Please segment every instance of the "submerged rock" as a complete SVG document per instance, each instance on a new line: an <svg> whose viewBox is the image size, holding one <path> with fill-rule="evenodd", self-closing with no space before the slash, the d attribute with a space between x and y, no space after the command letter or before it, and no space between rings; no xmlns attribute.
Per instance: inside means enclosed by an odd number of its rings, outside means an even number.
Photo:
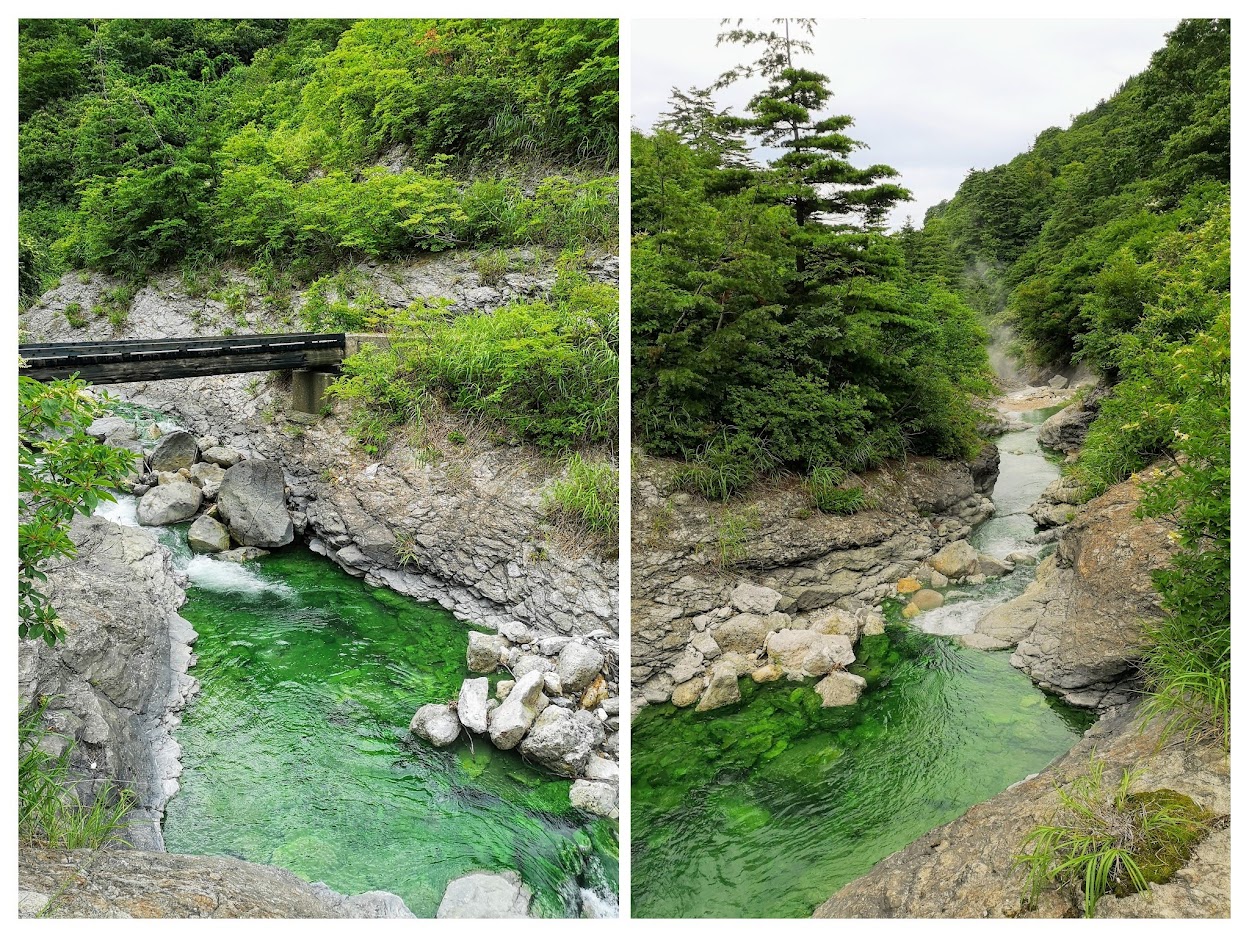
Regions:
<svg viewBox="0 0 1249 937"><path fill-rule="evenodd" d="M270 551L257 547L240 547L219 553L216 557L219 560L239 563L252 561L261 557L269 555Z"/></svg>
<svg viewBox="0 0 1249 937"><path fill-rule="evenodd" d="M231 542L228 530L215 519L206 515L202 515L194 521L188 531L188 545L192 551L200 553L219 553L230 549Z"/></svg>
<svg viewBox="0 0 1249 937"><path fill-rule="evenodd" d="M843 671L837 671L829 674L815 686L816 692L820 695L823 708L854 705L859 699L867 684L865 679L859 675Z"/></svg>
<svg viewBox="0 0 1249 937"><path fill-rule="evenodd" d="M485 677L468 678L463 681L457 701L457 715L461 724L470 731L480 734L486 733L488 728L488 716L489 680Z"/></svg>
<svg viewBox="0 0 1249 937"><path fill-rule="evenodd" d="M440 748L453 744L459 736L461 728L460 720L450 705L431 703L418 708L411 721L410 732Z"/></svg>
<svg viewBox="0 0 1249 937"><path fill-rule="evenodd" d="M474 872L456 879L448 884L436 914L437 919L465 919L528 918L532 896L530 890L522 883L518 874L510 870L502 873Z"/></svg>
<svg viewBox="0 0 1249 937"><path fill-rule="evenodd" d="M146 526L164 526L188 520L198 512L203 500L202 491L183 480L153 487L140 500L137 507L137 516L140 524Z"/></svg>
<svg viewBox="0 0 1249 937"><path fill-rule="evenodd" d="M149 457L149 464L153 472L175 472L184 468L189 470L199 454L198 443L193 435L184 431L174 431L162 437Z"/></svg>

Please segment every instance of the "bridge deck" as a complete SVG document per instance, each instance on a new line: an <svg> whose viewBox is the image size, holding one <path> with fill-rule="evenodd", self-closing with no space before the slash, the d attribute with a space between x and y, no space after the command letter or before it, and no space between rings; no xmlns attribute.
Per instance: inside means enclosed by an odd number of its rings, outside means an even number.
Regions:
<svg viewBox="0 0 1249 937"><path fill-rule="evenodd" d="M40 380L52 380L75 375L95 385L209 375L308 368L323 370L333 369L343 360L346 348L346 334L296 333L292 334L230 336L201 338L68 343L37 343L18 346L24 363L19 373Z"/></svg>

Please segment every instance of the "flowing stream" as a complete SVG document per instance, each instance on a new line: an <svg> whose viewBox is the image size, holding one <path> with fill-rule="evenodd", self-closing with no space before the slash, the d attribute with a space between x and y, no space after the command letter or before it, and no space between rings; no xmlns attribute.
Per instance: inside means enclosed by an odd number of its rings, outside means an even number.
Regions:
<svg viewBox="0 0 1249 937"><path fill-rule="evenodd" d="M571 808L568 782L527 764L514 752L499 751L480 738L440 750L410 740L407 725L420 704L454 698L466 675L467 628L441 607L368 586L300 545L243 565L191 554L183 525L157 530L190 581L182 613L199 633L192 672L203 688L188 706L176 736L183 749L181 790L167 805L163 833L170 852L229 855L280 867L349 895L375 889L396 892L417 916L433 916L449 880L475 870L516 870L535 895L534 912L547 916L614 915L619 884L615 824ZM126 496L98 511L121 523L135 525L135 499Z"/></svg>
<svg viewBox="0 0 1249 937"><path fill-rule="evenodd" d="M1022 565L1014 574L981 586L947 590L948 604L905 625L893 608L886 634L861 640L854 670L868 679L868 690L854 707L824 709L807 685L742 683L742 704L703 714L669 705L646 707L634 721L632 751L632 912L639 917L805 917L843 884L867 872L875 863L1043 767L1074 744L1094 718L1043 693L1009 664L1009 653L964 649L943 635L970 631L984 610L1022 592L1034 571ZM1048 412L1022 414L1031 428L1001 437L1001 473L993 496L999 513L974 532L977 547L998 556L1022 548L1035 527L1023 511L1058 472L1035 444L1036 427Z"/></svg>

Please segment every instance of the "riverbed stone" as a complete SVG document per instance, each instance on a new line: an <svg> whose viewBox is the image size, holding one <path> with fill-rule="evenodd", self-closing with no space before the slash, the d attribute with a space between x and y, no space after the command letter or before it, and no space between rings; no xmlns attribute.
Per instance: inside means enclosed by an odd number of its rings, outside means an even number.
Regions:
<svg viewBox="0 0 1249 937"><path fill-rule="evenodd" d="M569 795L573 807L601 816L610 817L618 813L618 789L614 784L598 781L579 779L571 787Z"/></svg>
<svg viewBox="0 0 1249 937"><path fill-rule="evenodd" d="M284 476L280 464L271 460L246 460L226 470L218 492L218 505L222 516L227 522L233 539L240 544L270 548L288 545L294 538L293 523L286 505Z"/></svg>
<svg viewBox="0 0 1249 937"><path fill-rule="evenodd" d="M904 618L910 619L920 614L922 610L913 602L909 602L903 609L901 613Z"/></svg>
<svg viewBox="0 0 1249 937"><path fill-rule="evenodd" d="M897 586L897 591L899 595L907 595L919 591L923 586L919 579L907 577L898 581Z"/></svg>
<svg viewBox="0 0 1249 937"><path fill-rule="evenodd" d="M947 545L930 558L928 562L935 570L952 579L957 579L976 572L976 562L979 554L967 540L959 540Z"/></svg>
<svg viewBox="0 0 1249 937"><path fill-rule="evenodd" d="M217 559L222 561L242 563L243 562L249 562L264 556L269 555L270 551L257 547L239 547L224 551L216 555Z"/></svg>
<svg viewBox="0 0 1249 937"><path fill-rule="evenodd" d="M413 716L410 727L412 733L440 748L453 744L460 735L461 724L454 709L448 704L431 703L420 707Z"/></svg>
<svg viewBox="0 0 1249 937"><path fill-rule="evenodd" d="M190 472L190 481L203 491L205 497L211 499L216 497L225 474L225 470L219 466L212 463L200 462L192 466Z"/></svg>
<svg viewBox="0 0 1249 937"><path fill-rule="evenodd" d="M502 636L494 634L487 634L483 632L470 631L468 635L467 662L468 669L474 673L489 674L493 673L498 669L503 651L507 643Z"/></svg>
<svg viewBox="0 0 1249 937"><path fill-rule="evenodd" d="M476 678L467 678L463 681L457 700L457 714L461 724L472 732L483 734L488 731L488 716L489 682L486 676Z"/></svg>
<svg viewBox="0 0 1249 937"><path fill-rule="evenodd" d="M703 682L701 678L695 678L673 687L671 698L672 705L682 708L690 706L697 702L703 691Z"/></svg>
<svg viewBox="0 0 1249 937"><path fill-rule="evenodd" d="M230 549L231 542L228 530L215 519L207 515L201 515L192 524L188 531L188 545L192 551L199 553L219 553Z"/></svg>
<svg viewBox="0 0 1249 937"><path fill-rule="evenodd" d="M602 674L598 674L581 695L579 703L581 708L589 710L595 708L611 694L607 682Z"/></svg>
<svg viewBox="0 0 1249 937"><path fill-rule="evenodd" d="M164 435L157 444L148 459L152 472L175 472L183 468L189 469L195 462L199 453L197 439L191 434L184 431L176 431Z"/></svg>
<svg viewBox="0 0 1249 937"><path fill-rule="evenodd" d="M203 461L217 465L225 469L231 468L243 460L243 453L237 449L225 446L214 446L205 449L201 454Z"/></svg>
<svg viewBox="0 0 1249 937"><path fill-rule="evenodd" d="M495 690L495 695L498 701L501 702L506 699L515 685L515 681L509 679L505 680L500 680L496 683Z"/></svg>
<svg viewBox="0 0 1249 937"><path fill-rule="evenodd" d="M715 623L710 628L711 634L717 646L723 651L735 651L741 653L753 654L762 647L771 627L763 615L752 613L740 613L727 620Z"/></svg>
<svg viewBox="0 0 1249 937"><path fill-rule="evenodd" d="M534 654L520 654L511 665L513 676L518 679L528 673L535 671L544 674L555 670L555 665L546 657Z"/></svg>
<svg viewBox="0 0 1249 937"><path fill-rule="evenodd" d="M781 593L767 587L746 583L741 583L731 593L730 599L732 606L742 612L764 615L775 611L782 598Z"/></svg>
<svg viewBox="0 0 1249 937"><path fill-rule="evenodd" d="M977 558L977 567L976 572L991 578L1005 575L1013 571L1014 566L988 554L980 553Z"/></svg>
<svg viewBox="0 0 1249 937"><path fill-rule="evenodd" d="M533 670L517 680L505 699L491 715L489 722L489 735L496 748L509 749L516 747L537 717L543 682L541 673Z"/></svg>
<svg viewBox="0 0 1249 937"><path fill-rule="evenodd" d="M931 589L921 589L911 597L911 601L919 610L924 611L932 610L941 607L944 603L944 598L941 593Z"/></svg>
<svg viewBox="0 0 1249 937"><path fill-rule="evenodd" d="M604 655L596 649L580 642L572 642L563 648L559 654L557 668L563 688L570 693L580 693L590 684L599 673L604 663Z"/></svg>
<svg viewBox="0 0 1249 937"><path fill-rule="evenodd" d="M596 743L601 737L588 725L574 718L569 711L550 706L538 719L520 743L518 750L527 759L541 765L554 773L570 778L579 776L585 767ZM554 718L546 718L548 714L555 714Z"/></svg>
<svg viewBox="0 0 1249 937"><path fill-rule="evenodd" d="M501 873L487 872L475 872L459 877L448 884L436 913L437 919L479 919L528 918L533 895L516 872L509 870Z"/></svg>
<svg viewBox="0 0 1249 937"><path fill-rule="evenodd" d="M784 671L779 665L770 662L758 668L751 672L751 679L758 684L773 682L784 676Z"/></svg>
<svg viewBox="0 0 1249 937"><path fill-rule="evenodd" d="M1038 561L1037 556L1027 551L1019 550L1010 553L1005 557L1006 561L1014 565L1035 566Z"/></svg>
<svg viewBox="0 0 1249 937"><path fill-rule="evenodd" d="M824 677L814 688L820 696L824 708L855 705L866 688L866 680L859 675L843 671L836 671Z"/></svg>
<svg viewBox="0 0 1249 937"><path fill-rule="evenodd" d="M734 660L722 658L712 666L708 683L697 704L696 711L708 711L738 702L741 698L738 682L738 670Z"/></svg>
<svg viewBox="0 0 1249 937"><path fill-rule="evenodd" d="M854 657L851 639L844 635L830 635L812 631L788 629L767 635L766 650L769 662L781 668L788 677L797 679L825 674L853 662Z"/></svg>
<svg viewBox="0 0 1249 937"><path fill-rule="evenodd" d="M829 635L843 635L847 637L853 642L857 641L861 635L863 622L861 618L853 613L836 607L823 609L811 616L808 626L808 630Z"/></svg>
<svg viewBox="0 0 1249 937"><path fill-rule="evenodd" d="M203 500L202 491L183 480L165 485L159 485L146 493L140 500L137 507L137 516L140 524L146 526L164 526L188 520L198 512Z"/></svg>

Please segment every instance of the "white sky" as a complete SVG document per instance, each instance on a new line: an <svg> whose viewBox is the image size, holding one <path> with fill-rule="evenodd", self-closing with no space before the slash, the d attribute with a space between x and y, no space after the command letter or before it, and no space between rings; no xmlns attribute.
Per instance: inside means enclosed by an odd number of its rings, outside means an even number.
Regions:
<svg viewBox="0 0 1249 937"><path fill-rule="evenodd" d="M849 114L856 120L849 134L869 145L851 158L858 165L885 163L901 172L900 183L913 191L914 201L897 206L890 221L897 228L909 214L918 226L927 208L953 195L969 169L995 167L1028 148L1040 132L1051 126L1066 126L1073 117L1112 95L1127 78L1143 70L1177 20L1015 20L821 19L811 40L815 51L801 63L829 76L834 95L829 112ZM729 44L715 46L719 20L648 20L632 21L632 126L648 130L667 105L671 88L707 87L728 67L753 59L752 50ZM762 82L756 78L742 81L717 95L720 103L738 112ZM767 21L747 21L746 26L765 28Z"/></svg>

